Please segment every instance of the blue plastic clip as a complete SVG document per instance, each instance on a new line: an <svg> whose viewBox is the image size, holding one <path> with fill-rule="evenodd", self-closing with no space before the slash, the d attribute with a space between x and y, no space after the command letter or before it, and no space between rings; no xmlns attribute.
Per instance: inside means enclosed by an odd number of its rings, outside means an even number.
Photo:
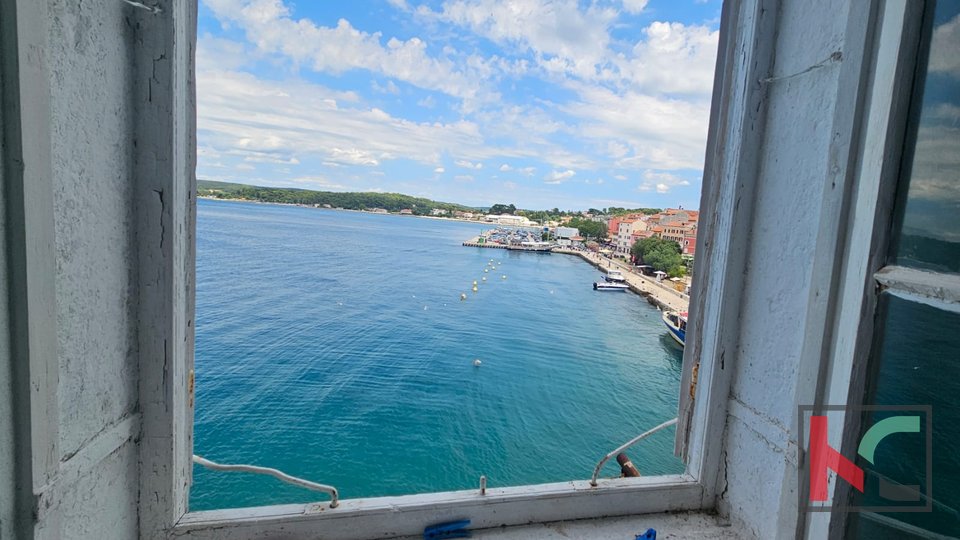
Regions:
<svg viewBox="0 0 960 540"><path fill-rule="evenodd" d="M655 529L649 528L646 532L640 535L636 535L635 540L656 540L656 536L657 534Z"/></svg>
<svg viewBox="0 0 960 540"><path fill-rule="evenodd" d="M425 527L423 536L424 540L440 540L458 538L465 538L470 537L471 532L465 528L471 524L470 520L461 520L459 521L442 523Z"/></svg>

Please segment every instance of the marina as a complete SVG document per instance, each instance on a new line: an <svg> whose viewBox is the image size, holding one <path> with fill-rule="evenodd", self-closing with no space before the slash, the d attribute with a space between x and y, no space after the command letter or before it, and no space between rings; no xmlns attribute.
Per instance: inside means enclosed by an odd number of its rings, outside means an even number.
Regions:
<svg viewBox="0 0 960 540"><path fill-rule="evenodd" d="M643 297L659 309L687 312L689 307L689 296L667 285L660 279L644 275L637 268L594 251L557 245L546 242L535 242L541 248L533 249L533 233L512 236L508 229L494 229L493 234L482 234L465 241L460 245L467 247L521 251L533 251L572 255L579 257L605 273L604 281L624 284L625 287L598 286L598 282L593 284L593 289L598 291L629 290Z"/></svg>

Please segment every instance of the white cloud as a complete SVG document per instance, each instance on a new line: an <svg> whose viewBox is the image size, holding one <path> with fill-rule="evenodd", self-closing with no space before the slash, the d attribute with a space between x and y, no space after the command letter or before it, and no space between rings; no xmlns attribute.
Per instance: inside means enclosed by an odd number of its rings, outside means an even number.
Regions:
<svg viewBox="0 0 960 540"><path fill-rule="evenodd" d="M456 175L454 178L455 181L463 183L467 183L472 182L474 181L474 177L470 175Z"/></svg>
<svg viewBox="0 0 960 540"><path fill-rule="evenodd" d="M571 178L576 174L575 171L569 169L564 171L553 171L544 178L545 183L550 184L559 184Z"/></svg>
<svg viewBox="0 0 960 540"><path fill-rule="evenodd" d="M690 185L689 181L679 176L669 173L646 170L642 175L643 181L637 189L644 192L653 190L661 194L668 193L672 187Z"/></svg>
<svg viewBox="0 0 960 540"><path fill-rule="evenodd" d="M631 56L619 55L613 62L618 66L621 78L651 94L674 93L707 95L711 93L719 36L719 31L703 26L690 26L675 22L653 22L643 30L644 39L638 42L631 51Z"/></svg>
<svg viewBox="0 0 960 540"><path fill-rule="evenodd" d="M519 170L517 171L526 176L531 176L536 172L536 168L528 166L523 168L517 169Z"/></svg>
<svg viewBox="0 0 960 540"><path fill-rule="evenodd" d="M355 148L343 149L335 147L329 150L328 160L335 163L350 165L378 166L380 162L371 152Z"/></svg>
<svg viewBox="0 0 960 540"><path fill-rule="evenodd" d="M388 80L385 85L381 85L374 81L370 84L374 92L385 94L390 94L397 95L401 92L399 88L392 80Z"/></svg>
<svg viewBox="0 0 960 540"><path fill-rule="evenodd" d="M445 169L442 167L438 167L434 169L434 173L437 174L441 174L445 172Z"/></svg>
<svg viewBox="0 0 960 540"><path fill-rule="evenodd" d="M444 153L460 155L477 169L483 159L532 156L533 151L512 146L497 146L486 141L475 123L465 120L448 123L432 122L415 122L392 116L378 108L341 107L341 99L354 99L352 94L334 91L318 85L296 80L277 82L262 80L244 72L198 71L198 134L206 151L248 157L253 161L295 164L298 156L315 156L324 161L346 165L374 165L402 157L434 167Z"/></svg>
<svg viewBox="0 0 960 540"><path fill-rule="evenodd" d="M935 28L932 39L928 69L933 72L946 73L956 78L960 78L960 40L960 14L949 21Z"/></svg>
<svg viewBox="0 0 960 540"><path fill-rule="evenodd" d="M356 29L346 19L340 19L335 27L322 27L307 19L294 19L288 6L280 0L206 0L205 4L212 10L220 21L234 23L245 31L247 38L260 52L285 55L298 65L306 64L318 72L338 74L351 69L362 69L407 82L421 88L440 91L463 99L476 99L482 86L479 74L459 70L449 58L430 56L426 50L426 43L416 36L405 41L390 37L383 45L380 32L371 34ZM488 69L481 61L477 67Z"/></svg>
<svg viewBox="0 0 960 540"><path fill-rule="evenodd" d="M512 170L512 168L510 165L506 164L502 164L499 168L500 171L503 172L508 172Z"/></svg>
<svg viewBox="0 0 960 540"><path fill-rule="evenodd" d="M627 12L633 14L637 14L643 11L647 4L649 0L622 0L623 9Z"/></svg>
<svg viewBox="0 0 960 540"><path fill-rule="evenodd" d="M483 168L483 163L479 162L474 163L467 160L458 160L454 162L459 167L472 169L479 170Z"/></svg>
<svg viewBox="0 0 960 540"><path fill-rule="evenodd" d="M444 3L440 12L434 12L422 6L417 13L468 28L477 34L497 43L513 45L534 52L541 64L551 64L559 69L587 76L595 73L597 64L603 61L610 38L608 29L618 16L616 10L599 6L595 4L581 12L577 0L530 0L511 2L504 2L500 0L452 0Z"/></svg>

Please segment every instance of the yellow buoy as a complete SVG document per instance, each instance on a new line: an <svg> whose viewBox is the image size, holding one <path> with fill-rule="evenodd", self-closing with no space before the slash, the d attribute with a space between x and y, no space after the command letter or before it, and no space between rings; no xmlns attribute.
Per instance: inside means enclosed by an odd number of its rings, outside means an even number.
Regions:
<svg viewBox="0 0 960 540"><path fill-rule="evenodd" d="M477 286L473 286L472 291L474 292L478 292L478 288Z"/></svg>
<svg viewBox="0 0 960 540"><path fill-rule="evenodd" d="M478 284L478 283L475 279L472 284L474 285L472 286L477 286Z"/></svg>

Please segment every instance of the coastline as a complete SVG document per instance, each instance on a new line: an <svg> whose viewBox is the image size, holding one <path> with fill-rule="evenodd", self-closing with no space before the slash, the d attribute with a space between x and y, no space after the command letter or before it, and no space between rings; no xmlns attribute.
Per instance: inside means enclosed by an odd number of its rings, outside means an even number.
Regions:
<svg viewBox="0 0 960 540"><path fill-rule="evenodd" d="M689 303L688 296L664 285L649 277L638 273L628 265L595 253L558 247L553 249L553 253L578 256L583 260L605 273L610 268L620 270L623 274L631 292L643 297L651 304L662 310L671 310L681 312L688 311ZM372 212L360 210L329 208L320 208L298 204L270 202L242 199L229 199L213 197L198 196L197 199L298 207L320 210L338 211L404 217L408 217L488 225L488 222L469 219L437 216L422 216ZM501 246L476 244L476 237L463 243L463 246L483 248L496 248Z"/></svg>
<svg viewBox="0 0 960 540"><path fill-rule="evenodd" d="M576 255L596 268L606 273L609 268L621 271L631 291L647 299L648 302L663 310L670 310L680 312L686 312L689 308L689 297L664 285L649 277L638 273L627 265L591 252L585 252L562 248L555 248L552 252L570 255Z"/></svg>
<svg viewBox="0 0 960 540"><path fill-rule="evenodd" d="M637 273L635 269L620 262L592 252L556 247L551 252L561 254L578 256L583 260L605 273L612 268L621 271L631 292L643 297L651 304L656 306L661 310L670 310L680 312L688 312L689 304L689 296L679 292L647 276ZM506 249L506 246L499 244L482 244L478 242L479 237L474 237L462 243L462 246L489 249Z"/></svg>
<svg viewBox="0 0 960 540"><path fill-rule="evenodd" d="M388 215L400 217L409 217L440 220L482 224L489 224L489 222L471 219L437 216L407 215L387 212L387 213L341 208L330 208L316 207L307 205L290 203L260 201L258 200L233 198L222 198L197 195L197 199L231 202L235 202L282 206L299 207L317 210L351 212L378 215Z"/></svg>

